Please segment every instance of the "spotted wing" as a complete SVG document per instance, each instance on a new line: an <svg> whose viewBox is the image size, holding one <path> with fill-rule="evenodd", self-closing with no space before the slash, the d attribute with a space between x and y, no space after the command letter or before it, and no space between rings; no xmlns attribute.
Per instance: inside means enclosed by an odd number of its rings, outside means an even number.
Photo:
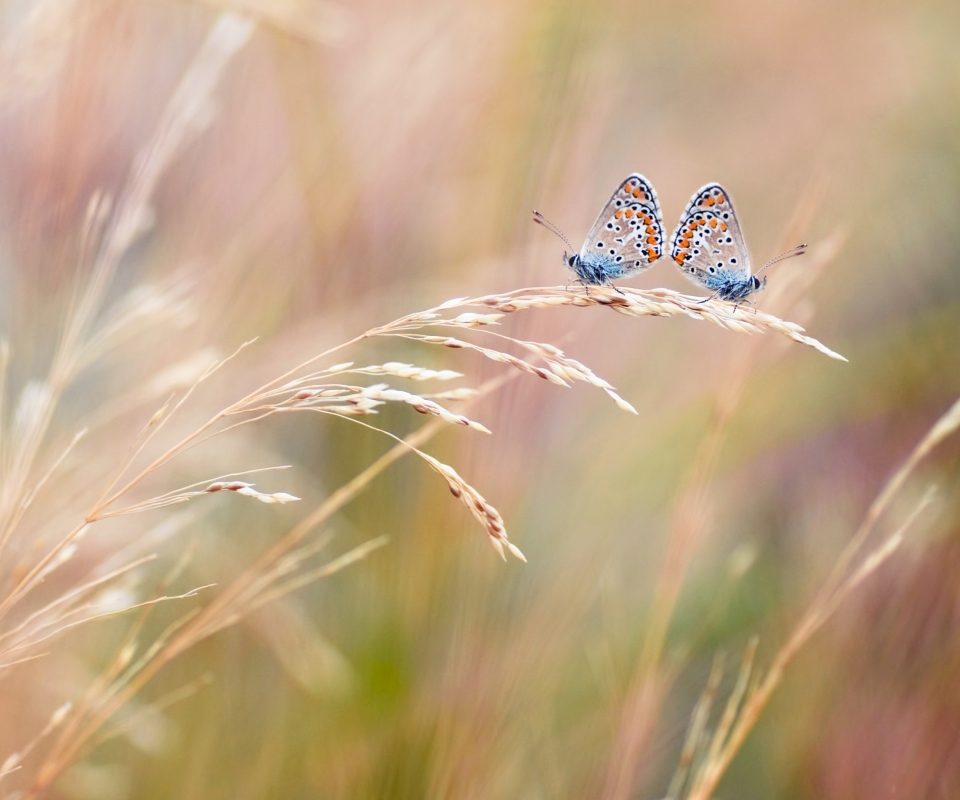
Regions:
<svg viewBox="0 0 960 800"><path fill-rule="evenodd" d="M664 236L661 212L656 193L649 181L642 175L634 172L624 180L605 206L588 234L580 254L583 263L602 264L611 277L636 272L647 268L663 255Z"/></svg>
<svg viewBox="0 0 960 800"><path fill-rule="evenodd" d="M722 283L745 282L751 273L749 257L740 226L729 195L718 183L711 183L700 189L690 201L670 242L670 254L682 272L695 283L715 291Z"/></svg>

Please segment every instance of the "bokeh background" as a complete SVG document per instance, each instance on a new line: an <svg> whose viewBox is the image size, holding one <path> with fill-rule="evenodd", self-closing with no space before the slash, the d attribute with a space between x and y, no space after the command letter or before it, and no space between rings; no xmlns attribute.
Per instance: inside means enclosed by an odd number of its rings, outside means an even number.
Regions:
<svg viewBox="0 0 960 800"><path fill-rule="evenodd" d="M272 606L181 657L140 695L143 706L207 674L208 686L102 743L63 776L49 796L68 798L662 798L715 653L735 665L751 634L760 634L759 664L767 663L811 600L880 488L960 390L960 7L945 0L904 3L812 0L588 3L583 0L188 2L4 2L0 89L0 314L11 351L7 406L47 366L68 303L85 277L81 235L90 195L121 190L178 84L220 13L249 13L258 26L213 90L204 129L182 148L156 187L149 229L125 255L110 293L116 297L143 282L180 287L184 306L162 333L138 338L84 374L64 397L51 439L92 428L61 483L43 495L20 555L72 525L162 398L120 401L181 360L260 338L193 400L186 426L299 361L373 326L457 296L564 283L563 244L529 221L537 207L578 243L619 180L638 170L656 186L669 230L698 186L720 180L733 196L756 263L801 239L837 254L806 274L803 259L776 267L758 307L795 320L850 360L846 365L772 336L748 337L683 318L626 318L597 307L526 312L504 321L512 336L555 343L608 379L640 412L630 417L589 387L560 388L522 376L471 409L494 436L452 429L426 445L495 503L530 563L501 563L437 476L417 461L398 463L332 522L332 553L386 533L391 543L363 561ZM927 460L880 528L892 531L930 483L940 490L899 551L803 651L718 790L719 798L948 798L960 796L960 553L958 445L951 442ZM288 462L294 469L257 482L304 498L282 509L222 496L92 530L82 552L91 565L132 544L158 554L154 578L194 547L185 584L222 583L391 443L345 422L294 418L250 428L194 452L155 480L158 492L231 470ZM5 674L0 759L34 736L58 704L81 696L112 656L127 623L118 617L58 638L46 658ZM667 634L660 702L633 753L622 736L658 580L685 491L711 435L720 443L695 504L700 533ZM344 356L372 364L391 359L464 371L471 386L499 372L477 356L376 343ZM667 259L628 285L691 289ZM401 435L422 422L398 411L378 421ZM10 792L29 783L29 763L0 786ZM626 788L610 789L626 758L631 764Z"/></svg>

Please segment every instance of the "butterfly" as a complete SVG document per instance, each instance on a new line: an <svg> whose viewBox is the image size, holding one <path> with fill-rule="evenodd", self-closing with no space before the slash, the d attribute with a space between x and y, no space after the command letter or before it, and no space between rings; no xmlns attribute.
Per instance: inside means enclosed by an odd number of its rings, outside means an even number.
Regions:
<svg viewBox="0 0 960 800"><path fill-rule="evenodd" d="M647 268L660 258L663 252L664 237L661 213L655 190L643 175L634 172L622 182L604 207L588 234L579 254L564 254L564 264L575 272L584 285L605 285L616 279L637 273ZM565 236L538 212L534 211L534 221L542 225L559 237L573 251L573 247Z"/></svg>
<svg viewBox="0 0 960 800"><path fill-rule="evenodd" d="M680 269L691 281L713 292L713 297L734 302L737 306L766 285L766 276L762 280L757 276L776 262L804 254L806 245L802 244L778 256L767 263L755 274L751 273L749 255L737 217L728 192L716 183L710 183L700 189L690 201L670 242L670 254Z"/></svg>

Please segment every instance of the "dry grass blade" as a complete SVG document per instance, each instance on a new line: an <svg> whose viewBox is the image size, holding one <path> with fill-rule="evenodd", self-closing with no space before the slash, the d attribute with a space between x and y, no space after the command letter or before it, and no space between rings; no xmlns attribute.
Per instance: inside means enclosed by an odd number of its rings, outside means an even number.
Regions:
<svg viewBox="0 0 960 800"><path fill-rule="evenodd" d="M743 656L736 684L729 698L722 716L712 738L711 744L704 763L707 764L715 762L723 745L726 741L730 731L736 719L748 689L753 671L753 666L759 641L757 637L753 637L748 644Z"/></svg>
<svg viewBox="0 0 960 800"><path fill-rule="evenodd" d="M779 650L766 674L746 696L725 741L716 740L711 747L710 755L688 796L688 800L709 800L726 770L782 680L785 670L808 641L830 618L845 599L899 549L908 530L930 502L931 492L926 493L897 531L867 555L856 569L850 570L850 565L885 510L921 460L936 447L960 428L960 399L934 424L871 505L863 522L848 546L841 555L833 571L783 647Z"/></svg>
<svg viewBox="0 0 960 800"><path fill-rule="evenodd" d="M705 687L691 717L691 721L675 773L672 779L664 800L677 800L682 796L682 792L699 753L702 749L706 730L712 708L723 673L724 657L719 653L715 658Z"/></svg>
<svg viewBox="0 0 960 800"><path fill-rule="evenodd" d="M139 621L111 665L91 688L86 699L72 716L24 797L38 797L63 773L96 738L107 722L173 659L211 635L238 622L255 609L309 582L330 574L368 555L386 542L383 538L366 543L320 567L289 577L316 548L308 547L294 550L308 535L366 488L374 478L402 456L411 452L417 452L445 477L452 487L456 483L472 512L480 517L502 553L504 547L522 559L522 554L506 540L499 513L447 466L422 453L418 448L446 425L438 418L406 438L337 491L245 570L204 608L184 616L153 641L135 661L137 648L135 638L146 617ZM507 383L505 378L488 381L478 392L477 397L492 391ZM158 598L140 605L146 610L153 607Z"/></svg>
<svg viewBox="0 0 960 800"><path fill-rule="evenodd" d="M262 606L272 602L315 581L331 575L367 557L376 550L386 546L389 542L389 537L382 536L361 544L318 568L305 572L284 583L278 584L275 588L264 592L249 606L248 613Z"/></svg>
<svg viewBox="0 0 960 800"><path fill-rule="evenodd" d="M98 745L110 739L126 734L138 725L142 723L144 718L158 713L186 699L193 697L200 691L214 682L212 674L206 674L184 686L170 692L158 699L130 714L122 721L103 729L97 740Z"/></svg>
<svg viewBox="0 0 960 800"><path fill-rule="evenodd" d="M143 230L150 213L149 204L160 178L193 132L202 128L210 119L210 97L227 64L248 40L254 29L252 21L226 13L217 20L169 103L154 135L132 171L127 187L108 226L109 204L96 197L90 206L87 239L100 241L99 248L89 247L95 256L91 275L64 327L47 378L27 385L22 395L14 440L8 443L4 485L0 498L0 545L7 543L20 521L36 461L64 389L88 361L85 348L98 340L89 333L121 258ZM0 603L1 617L41 578L63 561L62 557L88 522L96 518L95 513L63 538L36 563Z"/></svg>
<svg viewBox="0 0 960 800"><path fill-rule="evenodd" d="M34 646L38 643L45 641L63 632L89 622L126 613L138 609L146 608L166 601L192 598L197 596L202 590L210 588L215 584L207 584L176 595L166 595L131 605L127 605L118 609L91 615L82 619L66 623L28 641L8 648L12 651L23 648Z"/></svg>
<svg viewBox="0 0 960 800"><path fill-rule="evenodd" d="M503 519L495 507L491 504L470 484L466 481L450 466L441 462L410 443L388 432L354 419L356 423L393 438L400 444L406 446L445 479L452 494L463 503L488 534L490 543L504 560L506 550L522 561L527 562L521 550L510 542L507 536Z"/></svg>
<svg viewBox="0 0 960 800"><path fill-rule="evenodd" d="M23 762L41 742L63 723L72 709L72 704L68 702L57 708L50 717L42 730L30 741L16 753L11 754L0 766L0 781L5 776L20 769Z"/></svg>
<svg viewBox="0 0 960 800"><path fill-rule="evenodd" d="M786 669L809 639L829 618L836 605L829 609L813 608L805 615L787 642L777 654L769 670L746 694L736 713L736 720L730 727L729 734L725 740L717 738L711 747L709 757L704 763L693 786L687 796L687 800L710 800L720 780L782 680ZM869 556L863 567L841 587L845 595L883 564L896 550L902 540L902 535L896 535Z"/></svg>
<svg viewBox="0 0 960 800"><path fill-rule="evenodd" d="M12 645L3 644L0 648L0 652L5 653L33 637L40 631L60 623L70 615L85 611L87 607L75 608L77 603L95 591L144 564L153 560L155 556L150 555L135 560L62 594L44 606L28 615L18 624L0 634L0 643L12 639Z"/></svg>
<svg viewBox="0 0 960 800"><path fill-rule="evenodd" d="M825 598L834 591L851 562L862 548L871 535L876 525L888 508L893 499L922 460L935 448L960 428L960 397L938 420L918 444L889 480L881 492L872 503L862 523L841 554L828 580L822 590L822 594Z"/></svg>

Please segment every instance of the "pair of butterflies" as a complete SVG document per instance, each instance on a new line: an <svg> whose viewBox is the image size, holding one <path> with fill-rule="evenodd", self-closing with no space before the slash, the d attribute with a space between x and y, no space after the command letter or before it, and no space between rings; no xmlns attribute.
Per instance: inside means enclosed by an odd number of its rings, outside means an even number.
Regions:
<svg viewBox="0 0 960 800"><path fill-rule="evenodd" d="M754 275L751 270L748 251L728 192L715 182L700 188L688 204L670 241L670 255L684 275L699 286L712 292L711 296L739 304L765 286L766 279L757 276L775 262L803 254L805 245L801 245L771 260ZM660 206L654 189L644 176L634 173L626 178L611 197L591 229L579 254L564 255L564 261L585 285L610 285L610 281L644 271L663 255L664 235ZM534 210L534 221L549 229L574 249L560 231Z"/></svg>

